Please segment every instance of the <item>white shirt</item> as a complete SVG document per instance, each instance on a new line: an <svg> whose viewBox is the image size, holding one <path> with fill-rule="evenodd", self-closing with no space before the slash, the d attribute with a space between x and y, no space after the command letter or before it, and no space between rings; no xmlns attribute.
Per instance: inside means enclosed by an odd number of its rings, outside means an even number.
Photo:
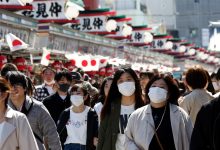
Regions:
<svg viewBox="0 0 220 150"><path fill-rule="evenodd" d="M0 122L0 141L2 141L4 136L6 136L2 134L2 133L4 129L5 122L4 120L1 124Z"/></svg>
<svg viewBox="0 0 220 150"><path fill-rule="evenodd" d="M50 95L54 94L54 90L53 90L52 86L45 86L45 87L48 91L49 95Z"/></svg>
<svg viewBox="0 0 220 150"><path fill-rule="evenodd" d="M72 107L69 109L71 109L70 113L70 117L68 121L66 126L67 130L67 138L64 144L77 143L82 145L86 145L87 133L87 118L90 107L86 106L85 110L84 111L80 113L76 113L72 111Z"/></svg>
<svg viewBox="0 0 220 150"><path fill-rule="evenodd" d="M133 105L127 106L121 105L121 111L119 121L119 132L116 143L116 150L125 150L124 144L125 140L125 136L124 131L127 125L128 121L129 118L132 112L134 112L135 108L135 104L131 104Z"/></svg>
<svg viewBox="0 0 220 150"><path fill-rule="evenodd" d="M103 107L103 105L100 101L99 103L95 104L94 109L96 112L98 116L98 119L100 125L100 121L101 111Z"/></svg>
<svg viewBox="0 0 220 150"><path fill-rule="evenodd" d="M60 96L62 100L66 100L64 99L68 96L66 95L62 96L64 95L58 95Z"/></svg>

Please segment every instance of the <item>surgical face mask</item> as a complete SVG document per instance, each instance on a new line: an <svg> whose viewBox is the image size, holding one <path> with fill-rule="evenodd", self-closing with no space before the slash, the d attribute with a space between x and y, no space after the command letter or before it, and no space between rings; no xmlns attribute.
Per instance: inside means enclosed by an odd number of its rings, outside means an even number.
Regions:
<svg viewBox="0 0 220 150"><path fill-rule="evenodd" d="M167 97L167 92L168 94L167 90L163 89L164 88L155 87L151 87L149 90L148 97L149 95L150 101L152 101L154 103L160 103L166 101Z"/></svg>
<svg viewBox="0 0 220 150"><path fill-rule="evenodd" d="M212 82L213 86L216 92L217 91L220 89L220 85L219 87L218 82Z"/></svg>
<svg viewBox="0 0 220 150"><path fill-rule="evenodd" d="M77 106L78 107L79 106L84 102L83 97L84 96L78 95L71 95L70 99L73 105Z"/></svg>
<svg viewBox="0 0 220 150"><path fill-rule="evenodd" d="M53 80L49 82L45 80L44 79L44 83L47 85L51 85L55 83L55 81Z"/></svg>
<svg viewBox="0 0 220 150"><path fill-rule="evenodd" d="M125 82L118 84L118 89L121 94L125 96L131 96L135 91L135 82Z"/></svg>
<svg viewBox="0 0 220 150"><path fill-rule="evenodd" d="M59 84L59 90L63 92L67 92L69 90L70 84L66 83L64 84Z"/></svg>

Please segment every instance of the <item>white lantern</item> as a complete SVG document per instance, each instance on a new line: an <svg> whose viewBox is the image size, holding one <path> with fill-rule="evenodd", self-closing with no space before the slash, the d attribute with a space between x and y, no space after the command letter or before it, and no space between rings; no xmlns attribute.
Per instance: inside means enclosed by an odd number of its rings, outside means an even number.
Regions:
<svg viewBox="0 0 220 150"><path fill-rule="evenodd" d="M105 0L105 2L108 6L109 5L113 4L114 0Z"/></svg>
<svg viewBox="0 0 220 150"><path fill-rule="evenodd" d="M201 55L201 59L204 60L205 60L210 56L208 54L204 53Z"/></svg>
<svg viewBox="0 0 220 150"><path fill-rule="evenodd" d="M165 43L165 49L172 49L173 45L174 44L170 41L169 41Z"/></svg>
<svg viewBox="0 0 220 150"><path fill-rule="evenodd" d="M179 52L183 53L184 52L186 51L186 47L182 45L182 46L179 47Z"/></svg>
<svg viewBox="0 0 220 150"><path fill-rule="evenodd" d="M128 36L132 34L132 27L127 25L128 24L124 24L122 31L122 35L127 37Z"/></svg>
<svg viewBox="0 0 220 150"><path fill-rule="evenodd" d="M196 50L192 48L191 48L188 53L190 55L194 55L196 52Z"/></svg>
<svg viewBox="0 0 220 150"><path fill-rule="evenodd" d="M32 0L18 0L19 3L23 6L24 6L28 3L32 3L34 1Z"/></svg>
<svg viewBox="0 0 220 150"><path fill-rule="evenodd" d="M215 58L213 62L215 63L219 63L220 61L220 59L219 58Z"/></svg>
<svg viewBox="0 0 220 150"><path fill-rule="evenodd" d="M145 32L144 35L144 42L147 43L151 43L153 40L153 35L149 32Z"/></svg>
<svg viewBox="0 0 220 150"><path fill-rule="evenodd" d="M214 56L209 56L207 60L209 62L213 62L215 58Z"/></svg>
<svg viewBox="0 0 220 150"><path fill-rule="evenodd" d="M76 7L72 6L68 6L65 11L65 15L68 20L72 20L73 18L77 18L79 14L79 11Z"/></svg>
<svg viewBox="0 0 220 150"><path fill-rule="evenodd" d="M108 20L106 24L106 29L109 33L110 32L114 30L116 30L117 26L117 22L115 20L111 19L112 20Z"/></svg>

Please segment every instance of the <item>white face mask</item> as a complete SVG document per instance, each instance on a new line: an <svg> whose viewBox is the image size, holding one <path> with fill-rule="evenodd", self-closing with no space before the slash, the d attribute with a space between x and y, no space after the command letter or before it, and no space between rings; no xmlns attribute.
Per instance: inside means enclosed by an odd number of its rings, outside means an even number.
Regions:
<svg viewBox="0 0 220 150"><path fill-rule="evenodd" d="M135 82L125 82L118 84L118 89L121 94L125 96L131 96L135 91Z"/></svg>
<svg viewBox="0 0 220 150"><path fill-rule="evenodd" d="M84 101L83 96L79 95L71 95L70 99L73 105L77 106L77 107L81 105Z"/></svg>
<svg viewBox="0 0 220 150"><path fill-rule="evenodd" d="M49 82L45 80L44 79L44 83L47 85L51 85L55 83L55 81L53 80Z"/></svg>
<svg viewBox="0 0 220 150"><path fill-rule="evenodd" d="M217 83L219 82L212 82L213 86L216 92L217 91L220 89L220 88L219 84Z"/></svg>
<svg viewBox="0 0 220 150"><path fill-rule="evenodd" d="M167 97L167 92L168 94L167 90L163 89L164 88L155 87L151 87L149 90L148 97L149 95L150 101L152 101L154 103L160 103L166 101Z"/></svg>

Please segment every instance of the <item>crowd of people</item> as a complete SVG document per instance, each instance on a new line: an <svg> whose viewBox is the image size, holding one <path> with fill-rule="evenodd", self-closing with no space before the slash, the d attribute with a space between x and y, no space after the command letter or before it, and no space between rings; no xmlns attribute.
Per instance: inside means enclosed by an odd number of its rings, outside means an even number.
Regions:
<svg viewBox="0 0 220 150"><path fill-rule="evenodd" d="M42 83L38 85L26 74L18 69L14 64L7 63L1 68L0 85L0 150L11 150L15 149L26 150L132 150L220 150L220 144L220 69L216 72L211 74L201 67L197 66L190 68L183 73L180 79L176 79L170 72L160 73L150 70L139 72L127 67L122 67L116 70L112 76L102 77L96 76L92 77L81 71L69 71L65 69L58 71L50 66L44 66L41 71L41 77Z"/></svg>

